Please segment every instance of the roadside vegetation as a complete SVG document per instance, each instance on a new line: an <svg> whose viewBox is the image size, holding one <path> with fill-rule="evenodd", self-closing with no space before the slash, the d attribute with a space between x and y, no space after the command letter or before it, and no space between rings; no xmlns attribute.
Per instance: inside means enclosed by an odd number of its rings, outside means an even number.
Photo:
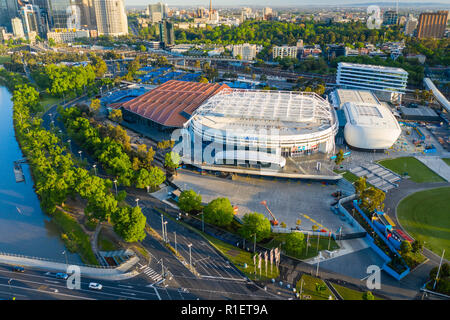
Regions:
<svg viewBox="0 0 450 320"><path fill-rule="evenodd" d="M298 297L302 300L336 300L336 298L328 287L323 280L311 276L304 273L299 280L296 285L296 289L300 296Z"/></svg>

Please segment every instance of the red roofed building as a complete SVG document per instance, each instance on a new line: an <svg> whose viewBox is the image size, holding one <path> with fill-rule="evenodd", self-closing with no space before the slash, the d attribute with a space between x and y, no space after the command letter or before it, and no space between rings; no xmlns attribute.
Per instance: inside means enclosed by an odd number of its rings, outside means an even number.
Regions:
<svg viewBox="0 0 450 320"><path fill-rule="evenodd" d="M134 99L121 104L124 120L142 123L151 126L158 126L164 128L180 128L190 117L194 111L204 103L208 99L224 89L229 88L227 85L223 85L211 83L203 83L171 80Z"/></svg>

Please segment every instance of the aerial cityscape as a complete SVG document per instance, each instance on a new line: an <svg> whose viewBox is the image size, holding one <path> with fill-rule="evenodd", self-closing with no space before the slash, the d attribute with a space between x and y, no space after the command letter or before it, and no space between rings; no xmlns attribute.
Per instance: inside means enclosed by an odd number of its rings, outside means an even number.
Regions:
<svg viewBox="0 0 450 320"><path fill-rule="evenodd" d="M0 0L0 300L142 300L150 302L174 301L173 318L184 316L275 315L271 303L284 301L283 306L295 306L299 300L450 300L450 3L443 1L341 2L256 1L58 0ZM200 302L229 301L220 309Z"/></svg>

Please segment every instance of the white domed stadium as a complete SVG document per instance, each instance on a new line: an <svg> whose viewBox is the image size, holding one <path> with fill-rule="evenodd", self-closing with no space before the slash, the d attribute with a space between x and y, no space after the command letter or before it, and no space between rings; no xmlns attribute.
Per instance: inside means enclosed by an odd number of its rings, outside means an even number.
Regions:
<svg viewBox="0 0 450 320"><path fill-rule="evenodd" d="M249 90L224 89L210 98L195 111L189 121L185 123L195 140L202 141L203 150L210 144L215 144L215 150L212 155L215 164L237 164L255 162L261 167L275 164L280 168L284 167L287 157L307 156L315 153L332 154L335 150L335 144L334 140L338 127L337 118L334 109L327 101L315 93L279 91Z"/></svg>

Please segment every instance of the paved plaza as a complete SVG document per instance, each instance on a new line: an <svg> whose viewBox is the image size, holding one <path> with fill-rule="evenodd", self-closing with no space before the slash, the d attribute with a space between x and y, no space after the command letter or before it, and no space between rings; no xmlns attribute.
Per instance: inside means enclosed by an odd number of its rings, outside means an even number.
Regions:
<svg viewBox="0 0 450 320"><path fill-rule="evenodd" d="M232 204L238 206L238 216L240 217L249 212L260 212L271 218L261 201L266 200L269 208L280 223L285 222L288 228L296 227L297 220L301 219L301 229L311 230L313 225L318 225L335 232L342 226L342 233L354 232L352 227L344 222L330 210L330 206L335 200L331 194L340 188L335 185L325 185L319 182L310 182L291 180L283 180L271 178L259 178L237 177L233 180L220 178L208 175L202 175L190 171L180 170L173 182L182 190L191 189L201 194L203 202L207 203L216 198L221 197L229 198Z"/></svg>

